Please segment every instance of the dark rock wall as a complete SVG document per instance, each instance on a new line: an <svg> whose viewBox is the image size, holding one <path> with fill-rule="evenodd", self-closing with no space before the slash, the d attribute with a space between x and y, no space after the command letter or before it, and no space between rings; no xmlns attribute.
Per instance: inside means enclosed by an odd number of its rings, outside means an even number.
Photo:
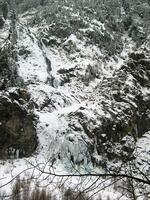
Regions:
<svg viewBox="0 0 150 200"><path fill-rule="evenodd" d="M35 150L37 145L37 140L35 124L35 117L32 112L28 108L29 104L27 91L25 90L19 90L21 89L8 93L9 92L1 92L0 95L0 158L19 157L28 156L32 154Z"/></svg>

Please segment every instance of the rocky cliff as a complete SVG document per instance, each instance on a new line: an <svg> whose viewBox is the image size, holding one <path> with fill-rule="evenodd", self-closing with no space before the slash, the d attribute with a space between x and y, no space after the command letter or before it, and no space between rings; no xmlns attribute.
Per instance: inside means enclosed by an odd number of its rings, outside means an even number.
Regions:
<svg viewBox="0 0 150 200"><path fill-rule="evenodd" d="M9 42L10 20L7 20L0 31L1 36L0 65L0 156L5 157L12 153L17 154L22 157L31 155L36 150L37 158L43 157L49 160L52 164L61 162L64 166L81 165L86 169L88 165L96 166L101 168L106 169L109 162L126 162L135 159L135 151L138 147L139 143L144 137L146 142L150 131L150 44L149 29L150 5L148 1L107 1L100 2L94 1L76 1L78 2L67 1L58 3L51 1L37 7L29 9L24 13L18 16L19 20L16 21L17 37L17 42L12 50ZM23 10L23 3L20 2L18 10ZM13 65L10 64L13 59ZM36 134L38 137L38 144Z"/></svg>

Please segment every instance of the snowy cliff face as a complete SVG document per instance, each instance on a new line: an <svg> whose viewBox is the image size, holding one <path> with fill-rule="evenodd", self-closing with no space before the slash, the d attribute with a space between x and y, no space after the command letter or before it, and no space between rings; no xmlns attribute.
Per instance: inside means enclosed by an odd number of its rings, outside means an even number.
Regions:
<svg viewBox="0 0 150 200"><path fill-rule="evenodd" d="M149 131L149 70L150 64L148 30L147 31L148 21L143 21L146 17L136 11L134 5L120 4L114 4L110 11L104 14L100 13L98 19L97 12L93 12L92 8L85 8L80 14L80 8L69 6L59 7L54 11L60 10L54 15L51 8L45 7L40 9L39 13L35 10L26 13L20 16L20 22L18 25L18 43L17 47L18 55L18 73L22 77L35 105L35 113L39 119L37 127L37 131L39 138L39 153L42 147L42 152L53 160L69 161L75 164L86 164L91 162L94 164L105 166L104 160L113 160L115 159L128 160L135 148L137 140ZM147 9L147 14L150 8L146 3L143 9ZM109 6L104 4L103 12ZM114 17L109 13L113 11ZM140 10L145 14L146 10ZM118 10L115 13L116 5Z"/></svg>
<svg viewBox="0 0 150 200"><path fill-rule="evenodd" d="M21 77L22 82L20 87L24 87L30 95L32 106L32 111L37 117L37 124L36 129L39 142L36 152L37 158L42 159L42 157L53 162L58 161L66 165L70 163L82 165L86 168L89 163L106 168L107 161L116 161L121 160L126 161L134 157L133 152L137 145L141 145L138 138L148 137L150 129L150 86L149 82L150 76L150 56L149 19L150 5L144 1L136 5L126 1L116 1L113 5L111 1L104 2L96 11L96 6L91 8L86 5L82 8L76 4L75 8L72 4L62 6L61 4L56 7L55 3L34 10L30 10L19 16L19 20L17 24L17 32L18 36L16 50L17 57L15 61L17 67L16 76ZM10 77L7 62L0 62L0 76L3 76L1 66L6 69L6 80ZM4 81L1 81L1 91L6 90L11 86L17 86L16 83L20 78L16 78L15 84L8 81L4 89ZM0 32L4 38L8 36L6 32L9 28L9 20ZM30 114L31 108L27 108Z"/></svg>

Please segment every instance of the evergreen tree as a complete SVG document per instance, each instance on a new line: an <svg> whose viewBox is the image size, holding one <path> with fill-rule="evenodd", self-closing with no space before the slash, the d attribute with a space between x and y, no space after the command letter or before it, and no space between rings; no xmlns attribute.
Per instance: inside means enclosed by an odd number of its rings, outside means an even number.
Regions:
<svg viewBox="0 0 150 200"><path fill-rule="evenodd" d="M2 7L3 16L6 21L8 14L8 6L7 2L3 2Z"/></svg>

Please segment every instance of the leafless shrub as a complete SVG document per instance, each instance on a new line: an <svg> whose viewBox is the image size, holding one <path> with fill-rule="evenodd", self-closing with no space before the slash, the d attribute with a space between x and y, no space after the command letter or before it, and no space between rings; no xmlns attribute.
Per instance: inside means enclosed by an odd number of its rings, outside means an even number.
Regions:
<svg viewBox="0 0 150 200"><path fill-rule="evenodd" d="M6 192L2 190L0 190L0 200L5 200L6 198Z"/></svg>
<svg viewBox="0 0 150 200"><path fill-rule="evenodd" d="M31 194L30 200L52 200L52 198L51 194L44 189L40 190L39 188L36 188Z"/></svg>
<svg viewBox="0 0 150 200"><path fill-rule="evenodd" d="M12 193L12 200L21 200L21 181L19 177L16 179L16 181L14 185L13 184Z"/></svg>
<svg viewBox="0 0 150 200"><path fill-rule="evenodd" d="M74 190L69 188L69 189L66 190L63 196L63 200L93 200L87 196L86 193L79 191L74 191Z"/></svg>

